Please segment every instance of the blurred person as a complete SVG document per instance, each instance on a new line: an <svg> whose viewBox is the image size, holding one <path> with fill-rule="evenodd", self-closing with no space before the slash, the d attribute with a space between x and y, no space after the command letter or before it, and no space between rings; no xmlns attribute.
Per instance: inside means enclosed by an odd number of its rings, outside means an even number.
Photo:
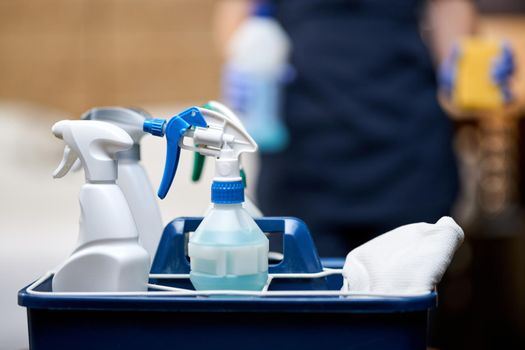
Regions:
<svg viewBox="0 0 525 350"><path fill-rule="evenodd" d="M404 224L421 221L434 222L450 212L458 191L456 162L452 147L452 124L437 102L436 68L446 62L458 40L474 32L476 13L472 0L435 0L427 2L416 0L274 0L275 15L291 39L292 45L291 63L296 70L296 78L285 87L283 116L290 133L290 145L283 152L262 154L257 193L260 207L266 215L287 215L299 217L308 224L321 256L345 256L350 250L377 235ZM233 32L250 12L250 2L241 0L222 0L217 7L217 36L223 49ZM421 29L423 23L428 29L424 42Z"/></svg>

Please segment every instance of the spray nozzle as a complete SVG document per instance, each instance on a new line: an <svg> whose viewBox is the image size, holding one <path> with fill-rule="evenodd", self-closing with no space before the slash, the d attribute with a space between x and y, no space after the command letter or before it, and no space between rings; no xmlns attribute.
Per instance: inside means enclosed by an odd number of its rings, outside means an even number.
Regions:
<svg viewBox="0 0 525 350"><path fill-rule="evenodd" d="M236 125L240 128L246 131L243 124L237 116L233 111L223 104L217 101L211 100L202 106L203 108L220 113L232 123ZM198 152L194 152L194 163L192 175L192 181L195 182L199 181L201 177L205 161L205 156ZM244 187L246 187L246 176L241 163L240 166L240 175L242 179Z"/></svg>
<svg viewBox="0 0 525 350"><path fill-rule="evenodd" d="M80 119L85 120L92 120L108 122L121 128L130 135L134 143L133 147L125 151L120 152L118 156L119 160L125 159L140 160L140 139L146 134L143 130L144 121L151 117L146 111L137 108L115 107L95 107L85 112ZM74 171L79 171L81 168L80 160L78 158L70 168Z"/></svg>
<svg viewBox="0 0 525 350"><path fill-rule="evenodd" d="M141 138L146 134L143 130L143 123L150 118L149 114L146 111L135 108L115 107L98 107L90 109L81 116L81 120L95 120L109 122L120 127L128 133L132 138L135 144L139 144Z"/></svg>
<svg viewBox="0 0 525 350"><path fill-rule="evenodd" d="M85 173L87 182L96 182L115 181L117 177L116 153L129 149L133 145L133 141L129 135L122 129L107 122L78 120L72 121L68 120L64 120L54 124L52 131L56 137L63 140L66 144L62 161L53 175L56 179L65 176L78 158L82 163Z"/></svg>
<svg viewBox="0 0 525 350"><path fill-rule="evenodd" d="M240 181L238 159L240 154L246 152L254 152L258 149L256 144L246 131L238 119L227 115L219 111L196 107L192 107L171 118L167 124L164 120L154 119L146 120L143 130L157 136L166 136L167 142L167 149L165 167L162 181L158 193L159 198L165 198L172 184L178 165L181 149L193 151L205 156L212 156L218 158L216 169L216 178L226 181ZM195 143L191 146L183 143L185 137L192 138Z"/></svg>

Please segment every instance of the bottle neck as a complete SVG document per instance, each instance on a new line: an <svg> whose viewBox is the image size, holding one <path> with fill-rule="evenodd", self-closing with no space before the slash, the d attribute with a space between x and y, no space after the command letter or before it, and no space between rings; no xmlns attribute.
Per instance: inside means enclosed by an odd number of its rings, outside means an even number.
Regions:
<svg viewBox="0 0 525 350"><path fill-rule="evenodd" d="M124 151L118 152L117 156L120 163L121 162L136 162L140 161L140 145L135 143L130 149Z"/></svg>
<svg viewBox="0 0 525 350"><path fill-rule="evenodd" d="M116 180L90 180L86 179L86 184L97 185L116 185Z"/></svg>
<svg viewBox="0 0 525 350"><path fill-rule="evenodd" d="M235 209L242 208L242 202L238 202L240 203L231 203L227 204L219 203L212 203L214 209L224 209L226 210L231 209Z"/></svg>

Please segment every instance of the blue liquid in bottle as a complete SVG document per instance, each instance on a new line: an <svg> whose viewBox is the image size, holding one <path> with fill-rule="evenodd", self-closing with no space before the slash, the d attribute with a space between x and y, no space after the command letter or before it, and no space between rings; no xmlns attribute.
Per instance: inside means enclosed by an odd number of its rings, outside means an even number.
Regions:
<svg viewBox="0 0 525 350"><path fill-rule="evenodd" d="M191 261L190 279L196 290L238 290L259 291L263 289L267 281L268 275L268 240L251 217L245 210L240 203L236 204L215 204L191 238L189 244L189 254Z"/></svg>

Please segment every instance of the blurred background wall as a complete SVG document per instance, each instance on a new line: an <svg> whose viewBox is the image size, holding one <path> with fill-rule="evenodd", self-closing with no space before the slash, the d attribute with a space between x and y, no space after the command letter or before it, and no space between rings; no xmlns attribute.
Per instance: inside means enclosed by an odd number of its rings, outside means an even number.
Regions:
<svg viewBox="0 0 525 350"><path fill-rule="evenodd" d="M189 104L200 103L219 96L220 62L215 53L211 28L213 0L0 0L0 124L3 134L0 140L0 318L0 349L27 349L27 332L24 310L16 306L16 291L60 262L69 254L76 240L78 215L77 195L83 180L82 173L72 174L62 180L52 180L51 173L61 159L62 144L51 136L50 127L55 120L77 117L91 107L103 105L141 106L157 117L168 117ZM525 332L525 250L523 215L525 200L525 126L522 120L524 113L520 108L511 116L500 115L484 117L464 116L456 120L457 153L462 165L463 194L458 203L458 214L467 233L467 240L458 254L441 289L440 308L446 312L441 316L449 348L500 348L522 339ZM484 11L480 31L486 35L508 38L516 49L519 71L514 87L522 97L525 91L525 0L480 0ZM199 186L189 182L189 166L182 166L175 183L173 194L160 204L164 221L180 215L193 215L203 212L208 201L208 180L211 176L209 165L205 178ZM165 145L154 138L146 138L143 144L144 162L154 187L161 181ZM252 159L247 172L256 172L256 160ZM504 162L488 162L494 153ZM187 154L183 153L182 163L192 164Z"/></svg>
<svg viewBox="0 0 525 350"><path fill-rule="evenodd" d="M211 24L213 0L15 0L0 0L0 98L21 101L27 101L62 110L77 115L94 105L137 105L167 103L174 101L196 102L217 95L218 63L212 41Z"/></svg>

